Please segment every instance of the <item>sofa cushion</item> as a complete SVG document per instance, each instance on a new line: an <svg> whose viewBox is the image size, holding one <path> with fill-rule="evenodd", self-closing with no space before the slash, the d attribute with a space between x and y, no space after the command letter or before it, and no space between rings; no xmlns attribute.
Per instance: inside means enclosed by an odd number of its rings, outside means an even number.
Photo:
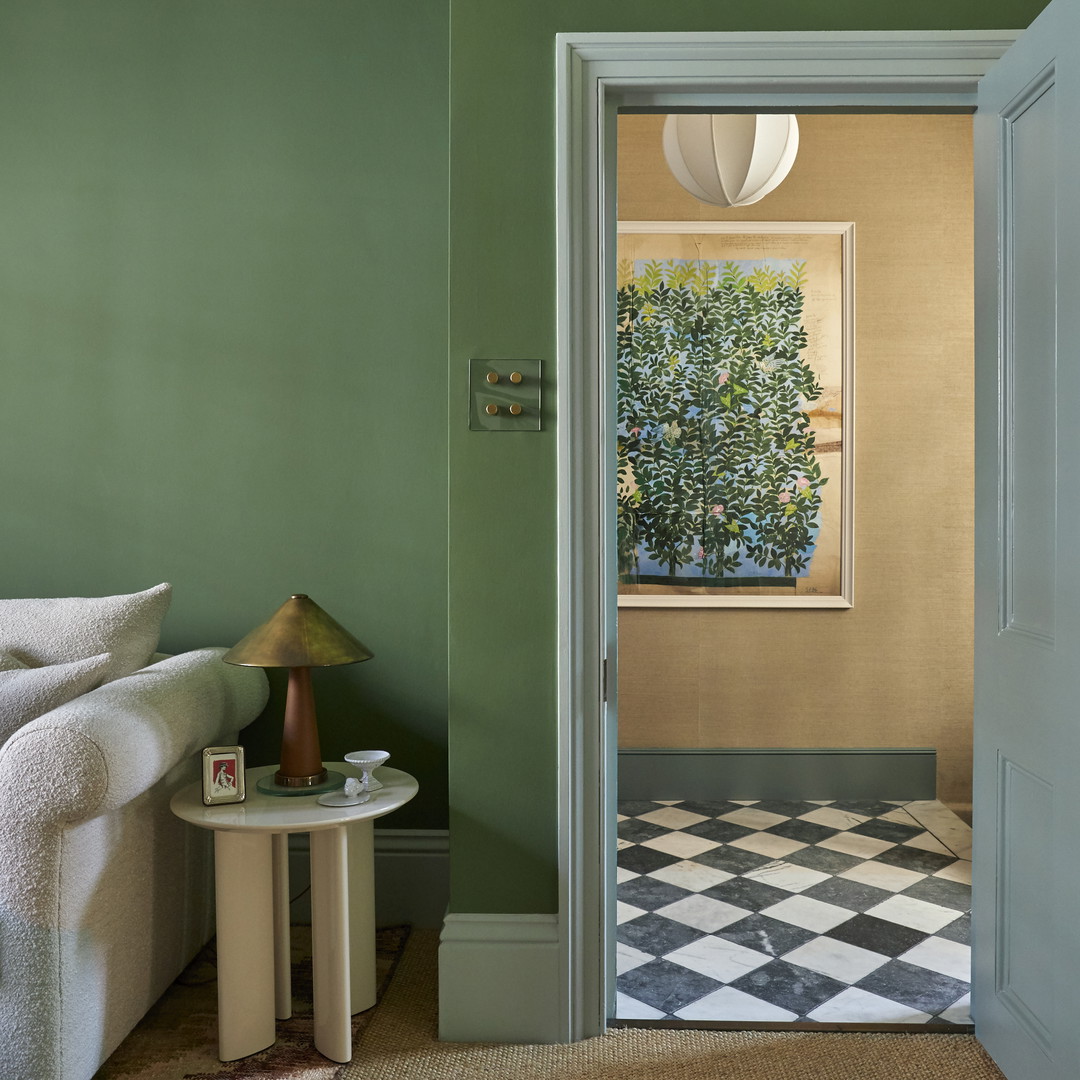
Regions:
<svg viewBox="0 0 1080 1080"><path fill-rule="evenodd" d="M40 599L0 599L0 649L32 667L60 664L111 654L100 681L108 682L132 673L147 664L157 649L161 625L171 600L171 585L162 584L142 592L106 597L80 597Z"/></svg>
<svg viewBox="0 0 1080 1080"><path fill-rule="evenodd" d="M0 654L0 744L31 720L97 687L113 658L108 653L84 659L40 667L27 666L8 654Z"/></svg>

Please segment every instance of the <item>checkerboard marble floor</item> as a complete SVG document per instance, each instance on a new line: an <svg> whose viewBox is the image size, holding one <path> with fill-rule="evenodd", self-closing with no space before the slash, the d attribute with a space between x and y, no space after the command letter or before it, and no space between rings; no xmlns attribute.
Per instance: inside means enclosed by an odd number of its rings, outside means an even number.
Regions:
<svg viewBox="0 0 1080 1080"><path fill-rule="evenodd" d="M938 801L731 801L623 802L618 807L617 1019L852 1024L970 1024L970 828Z"/></svg>

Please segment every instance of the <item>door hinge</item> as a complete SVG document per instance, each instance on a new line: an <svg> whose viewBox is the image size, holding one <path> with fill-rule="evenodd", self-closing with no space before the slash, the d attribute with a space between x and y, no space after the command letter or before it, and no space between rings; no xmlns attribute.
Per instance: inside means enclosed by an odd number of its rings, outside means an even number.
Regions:
<svg viewBox="0 0 1080 1080"><path fill-rule="evenodd" d="M602 701L606 702L609 700L608 689L608 661L606 657L602 662Z"/></svg>

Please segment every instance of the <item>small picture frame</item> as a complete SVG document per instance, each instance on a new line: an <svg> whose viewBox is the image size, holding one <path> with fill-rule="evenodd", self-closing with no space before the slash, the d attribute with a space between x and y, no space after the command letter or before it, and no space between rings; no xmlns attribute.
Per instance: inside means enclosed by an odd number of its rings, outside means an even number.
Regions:
<svg viewBox="0 0 1080 1080"><path fill-rule="evenodd" d="M202 779L203 801L206 806L243 802L246 797L245 784L244 753L243 746L215 746L205 748L202 753Z"/></svg>

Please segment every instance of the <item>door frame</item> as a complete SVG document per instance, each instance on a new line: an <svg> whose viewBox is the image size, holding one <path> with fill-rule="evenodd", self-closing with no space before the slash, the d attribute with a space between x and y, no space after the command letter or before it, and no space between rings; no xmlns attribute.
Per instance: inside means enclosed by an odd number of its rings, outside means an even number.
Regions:
<svg viewBox="0 0 1080 1080"><path fill-rule="evenodd" d="M614 787L616 780L614 696L616 631L614 514L615 122L619 107L662 109L687 105L720 109L878 111L975 110L978 80L1019 35L1019 30L720 33L602 33L557 35L557 355L559 866L560 1041L574 1041L606 1030L608 993L612 988L606 932L614 879L606 853L614 850Z"/></svg>

